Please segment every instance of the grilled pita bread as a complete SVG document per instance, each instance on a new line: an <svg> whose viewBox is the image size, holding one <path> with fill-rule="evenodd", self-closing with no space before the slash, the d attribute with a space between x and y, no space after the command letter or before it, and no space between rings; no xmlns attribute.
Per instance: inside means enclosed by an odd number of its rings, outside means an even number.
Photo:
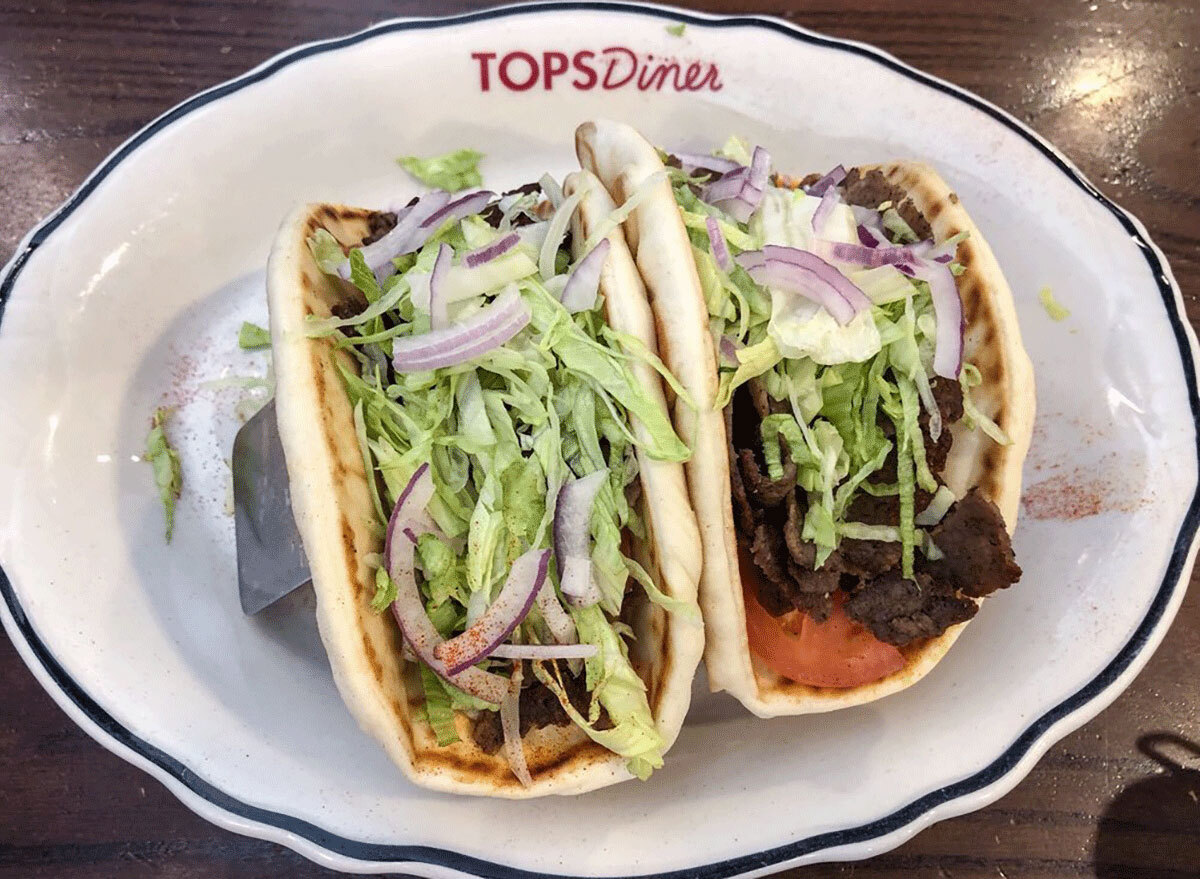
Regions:
<svg viewBox="0 0 1200 879"><path fill-rule="evenodd" d="M502 751L489 756L473 742L469 718L460 713L455 717L462 742L439 748L431 726L417 714L424 701L418 666L402 659L400 634L391 614L373 613L374 573L367 556L382 552L384 542L374 516L363 458L357 442L352 409L335 364L356 368L356 362L327 338L311 338L305 333L307 317L326 318L344 306L360 311L366 304L355 287L321 272L306 243L319 227L327 230L347 249L359 245L368 231L369 210L330 204L311 204L298 207L280 228L268 265L268 293L277 388L277 418L287 461L294 516L309 560L317 602L317 620L339 693L362 728L380 742L411 782L439 791L511 798L580 793L630 778L622 758L592 741L575 725L533 729L522 739L533 783L528 789L516 780ZM646 687L657 726L669 745L676 737L690 700L691 680L703 650L703 628L650 606L639 588L628 595L626 613L638 635L630 653ZM652 539L635 550L665 594L694 604L699 574L700 543L681 466L640 457L643 512ZM620 228L608 235L612 245L600 285L610 323L656 350L648 303ZM588 186L589 191L575 217L574 239L579 245L613 207L601 184L578 174L567 181L568 187ZM660 379L650 370L638 375L666 407Z"/></svg>
<svg viewBox="0 0 1200 879"><path fill-rule="evenodd" d="M705 556L700 593L706 628L705 664L712 690L727 690L757 715L768 716L821 712L872 701L912 685L938 663L967 624L956 625L938 637L903 648L905 668L868 685L848 689L811 687L779 676L750 653L732 507L725 424L722 413L712 408L718 381L707 311L686 231L669 184L664 179L626 221L626 234L658 321L659 345L667 364L701 406L699 414L676 405L676 428L685 437L698 427L693 458L686 466L690 495L700 523ZM953 427L954 444L942 477L958 498L975 486L998 506L1010 534L1015 527L1021 484L1021 468L1030 443L1035 407L1033 368L1023 347L1010 289L985 239L949 187L931 167L902 161L877 166L890 182L904 190L941 241L966 229L970 236L958 246L957 260L966 270L956 281L964 306L965 333L964 358L978 366L984 382L972 392L972 400L1010 436L1013 444L1000 447L980 431L970 431L961 423ZM583 123L576 132L576 150L582 166L597 175L620 203L664 167L655 148L630 126L607 120Z"/></svg>

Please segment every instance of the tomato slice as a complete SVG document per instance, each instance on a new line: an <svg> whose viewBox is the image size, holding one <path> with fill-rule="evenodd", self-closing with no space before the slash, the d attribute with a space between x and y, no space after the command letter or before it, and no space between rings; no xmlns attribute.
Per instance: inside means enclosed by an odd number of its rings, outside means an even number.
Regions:
<svg viewBox="0 0 1200 879"><path fill-rule="evenodd" d="M870 683L902 669L906 662L897 648L879 640L864 627L850 618L843 609L841 593L835 593L834 607L829 619L822 623L815 622L805 614L795 611L777 618L770 615L757 600L757 570L747 551L739 545L739 550L750 650L770 668L780 675L798 683L816 687L849 688Z"/></svg>

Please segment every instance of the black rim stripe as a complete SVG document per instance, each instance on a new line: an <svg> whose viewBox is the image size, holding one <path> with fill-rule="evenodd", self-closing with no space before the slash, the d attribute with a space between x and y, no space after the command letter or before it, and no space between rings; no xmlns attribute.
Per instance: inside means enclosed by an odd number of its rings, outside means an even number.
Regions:
<svg viewBox="0 0 1200 879"><path fill-rule="evenodd" d="M193 110L264 79L297 61L395 31L424 30L519 15L595 10L651 16L705 28L755 27L770 30L804 43L839 49L865 58L970 105L1020 135L1084 191L1111 212L1141 250L1160 293L1180 353L1196 435L1196 454L1200 463L1200 397L1186 322L1181 314L1164 263L1130 217L1028 129L974 95L910 68L879 50L797 30L777 20L746 17L707 19L685 12L630 3L553 2L531 6L495 8L448 18L387 22L358 33L298 48L248 73L191 98L160 116L114 152L55 213L37 227L0 281L0 321L16 280L32 253L76 209L122 160L162 129ZM933 809L986 788L1008 775L1054 724L1095 700L1124 672L1147 645L1178 588L1200 520L1200 488L1198 484L1175 541L1164 578L1142 622L1115 658L1088 684L1033 722L1000 757L972 776L932 792L883 818L852 828L816 835L754 854L678 871L638 876L659 879L720 879L775 865L827 849L879 839L912 824ZM96 703L66 672L32 628L5 573L0 568L0 591L15 623L39 664L74 705L108 736L158 767L199 797L230 814L296 835L336 855L375 863L423 863L496 879L563 879L563 875L527 871L433 847L371 844L345 838L289 815L264 810L239 801L200 778L173 757L131 733Z"/></svg>

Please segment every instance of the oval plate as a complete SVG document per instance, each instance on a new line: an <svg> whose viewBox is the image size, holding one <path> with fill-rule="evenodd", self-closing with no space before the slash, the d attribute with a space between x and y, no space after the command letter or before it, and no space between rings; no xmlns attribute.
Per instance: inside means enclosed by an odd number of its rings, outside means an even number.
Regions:
<svg viewBox="0 0 1200 879"><path fill-rule="evenodd" d="M1147 660L1179 605L1195 552L1197 468L1195 343L1166 262L1135 219L1103 198L1062 155L1002 110L867 46L830 39L766 18L718 18L641 5L549 4L492 10L451 19L392 21L341 39L296 48L167 112L115 152L62 208L26 237L0 283L0 471L3 622L25 661L68 714L105 746L157 777L199 814L231 830L281 842L335 869L425 874L733 877L822 860L862 858L896 846L931 822L987 805L1015 785L1049 746L1109 704ZM830 715L759 721L699 683L688 725L655 778L551 804L468 800L413 789L356 727L339 700L304 596L251 620L238 610L227 463L238 393L211 380L265 373L266 356L239 351L234 340L242 319L264 320L263 267L275 226L296 201L327 199L377 206L414 191L393 158L470 146L486 151L485 182L496 188L571 169L574 125L597 114L634 121L657 143L704 149L734 132L770 147L780 168L798 172L902 156L931 161L956 188L1006 268L1038 378L1039 412L1016 548L1026 573L1019 586L987 604L947 658L920 685L879 703ZM164 544L162 512L139 454L153 408L178 406L173 425L187 484L173 544ZM1046 284L1073 314L1053 323L1035 295ZM852 82L855 101L838 100Z"/></svg>

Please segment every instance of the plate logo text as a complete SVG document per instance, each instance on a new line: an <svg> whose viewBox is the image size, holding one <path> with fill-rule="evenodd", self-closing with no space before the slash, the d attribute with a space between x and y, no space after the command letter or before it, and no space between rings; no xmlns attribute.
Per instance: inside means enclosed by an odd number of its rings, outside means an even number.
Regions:
<svg viewBox="0 0 1200 879"><path fill-rule="evenodd" d="M488 92L494 89L521 92L537 88L548 91L557 88L571 87L578 90L635 88L640 91L673 91L678 92L719 91L723 88L718 65L714 62L684 61L671 57L639 54L626 47L612 46L597 50L580 50L570 54L560 51L544 51L536 53L519 50L506 52L476 51L469 55L477 64L480 91Z"/></svg>

